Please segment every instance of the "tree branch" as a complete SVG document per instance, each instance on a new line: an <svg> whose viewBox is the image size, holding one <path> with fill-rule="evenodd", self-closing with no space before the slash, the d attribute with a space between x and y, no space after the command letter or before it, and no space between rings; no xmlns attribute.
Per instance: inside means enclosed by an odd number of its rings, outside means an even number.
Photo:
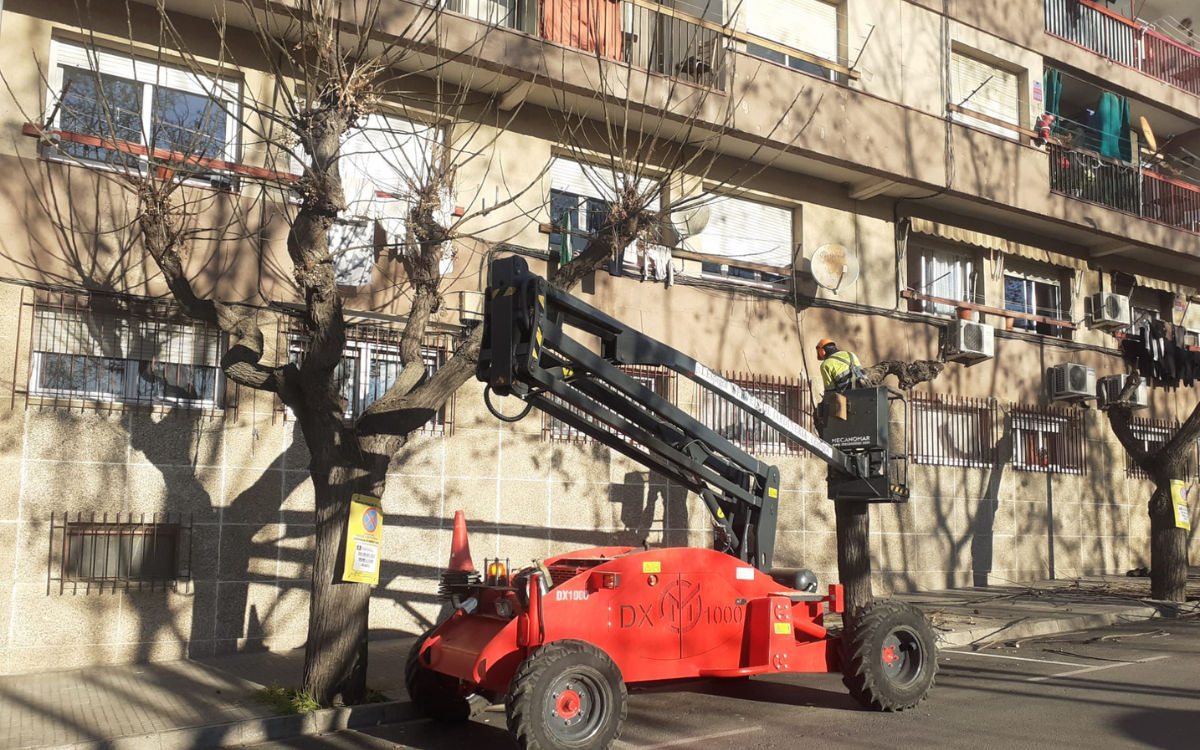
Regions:
<svg viewBox="0 0 1200 750"><path fill-rule="evenodd" d="M145 248L154 259L175 299L185 314L192 318L214 325L230 336L230 346L221 359L222 370L234 383L254 389L277 393L289 405L296 401L295 382L289 375L294 373L294 368L264 366L261 362L264 346L264 335L255 320L255 312L251 309L199 298L186 275L179 251L185 232L182 227L182 212L175 204L172 197L178 188L178 183L160 182L151 176L145 176L138 187L139 212L137 218Z"/></svg>
<svg viewBox="0 0 1200 750"><path fill-rule="evenodd" d="M864 369L868 382L875 387L881 385L886 378L891 375L897 378L901 390L910 390L918 384L931 381L937 378L945 368L945 363L932 360L920 360L910 363L897 360L886 360L873 366Z"/></svg>

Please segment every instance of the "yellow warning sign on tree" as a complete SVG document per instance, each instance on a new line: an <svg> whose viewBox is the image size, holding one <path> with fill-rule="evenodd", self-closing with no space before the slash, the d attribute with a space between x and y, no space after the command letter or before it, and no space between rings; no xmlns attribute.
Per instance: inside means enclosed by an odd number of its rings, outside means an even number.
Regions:
<svg viewBox="0 0 1200 750"><path fill-rule="evenodd" d="M383 522L380 499L358 494L354 494L350 504L349 521L347 526L346 551L342 580L348 582L378 584L379 577Z"/></svg>
<svg viewBox="0 0 1200 750"><path fill-rule="evenodd" d="M1176 527L1188 530L1190 530L1190 520L1189 511L1187 503L1187 490L1184 481L1178 480L1171 480L1171 491L1175 522Z"/></svg>

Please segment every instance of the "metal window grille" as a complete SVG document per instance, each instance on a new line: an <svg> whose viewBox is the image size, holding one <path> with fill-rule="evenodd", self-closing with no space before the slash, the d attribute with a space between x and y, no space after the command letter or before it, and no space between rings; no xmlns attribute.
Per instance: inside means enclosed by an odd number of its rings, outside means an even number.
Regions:
<svg viewBox="0 0 1200 750"><path fill-rule="evenodd" d="M796 456L804 452L800 446L787 440L770 426L703 387L700 391L700 421L751 454L767 456ZM783 414L810 431L814 430L810 391L806 382L793 378L726 373L723 377L775 408Z"/></svg>
<svg viewBox="0 0 1200 750"><path fill-rule="evenodd" d="M1160 420L1144 418L1135 418L1130 421L1130 426L1133 433L1142 443L1144 449L1152 453L1160 449L1170 441L1182 426L1178 420ZM1198 442L1188 462L1182 479L1200 478L1200 442ZM1152 479L1153 477L1136 463L1131 455L1126 452L1126 473L1128 477L1142 479Z"/></svg>
<svg viewBox="0 0 1200 750"><path fill-rule="evenodd" d="M395 382L403 368L400 358L400 344L403 329L367 324L347 325L344 357L335 372L346 421L355 419L384 394ZM426 377L432 376L451 356L452 337L447 334L436 334L425 337L422 348ZM300 327L294 326L283 330L280 351L286 351L291 362L300 364L307 352L309 339ZM420 430L424 434L447 435L452 432L455 396L451 397ZM290 411L277 401L278 409L290 416Z"/></svg>
<svg viewBox="0 0 1200 750"><path fill-rule="evenodd" d="M979 399L932 393L913 393L910 398L911 424L909 455L915 464L967 467L987 467L995 465L999 459L999 446L1003 422L998 402L993 398Z"/></svg>
<svg viewBox="0 0 1200 750"><path fill-rule="evenodd" d="M674 404L677 403L678 387L676 373L666 368L653 366L624 366L620 369L660 397ZM543 414L543 439L552 442L574 442L583 443L594 442L593 438L573 426L547 414ZM594 425L609 432L616 432L573 407L552 396L558 403Z"/></svg>
<svg viewBox="0 0 1200 750"><path fill-rule="evenodd" d="M1013 404L1010 411L1012 423L1013 447L1012 463L1015 470L1082 475L1086 473L1086 449L1085 428L1082 410Z"/></svg>
<svg viewBox="0 0 1200 750"><path fill-rule="evenodd" d="M176 513L104 514L76 512L51 515L47 594L54 583L58 583L59 593L98 593L148 589L179 590L182 583L186 587L191 578L192 517Z"/></svg>
<svg viewBox="0 0 1200 750"><path fill-rule="evenodd" d="M224 348L223 334L214 326L185 317L174 303L120 296L84 295L25 289L22 293L22 317L27 311L33 316L28 389L31 404L54 406L145 404L163 408L177 407L216 411L225 403L226 382L218 364Z"/></svg>

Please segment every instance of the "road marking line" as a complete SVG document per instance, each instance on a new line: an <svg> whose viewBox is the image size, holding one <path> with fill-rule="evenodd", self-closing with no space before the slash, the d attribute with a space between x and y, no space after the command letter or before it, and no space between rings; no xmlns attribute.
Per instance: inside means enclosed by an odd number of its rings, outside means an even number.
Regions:
<svg viewBox="0 0 1200 750"><path fill-rule="evenodd" d="M641 750L656 750L688 744L729 737L752 732L762 731L762 727L751 727L741 729L733 730L702 736L680 739L652 745L636 745L622 740L618 744L623 745Z"/></svg>
<svg viewBox="0 0 1200 750"><path fill-rule="evenodd" d="M1037 682L1105 670L1120 667L1151 662L1169 658L1168 654L1134 661L1090 667L1054 675L1034 677L1026 680L1032 682Z"/></svg>
<svg viewBox="0 0 1200 750"><path fill-rule="evenodd" d="M1006 655L975 652L969 652L940 650L939 653L1002 659L1048 664L1080 667L1084 665L1079 663L1019 657Z"/></svg>

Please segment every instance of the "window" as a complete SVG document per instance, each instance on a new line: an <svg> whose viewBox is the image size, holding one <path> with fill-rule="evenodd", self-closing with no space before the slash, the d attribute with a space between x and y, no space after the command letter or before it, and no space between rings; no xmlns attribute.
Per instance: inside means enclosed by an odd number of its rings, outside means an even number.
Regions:
<svg viewBox="0 0 1200 750"><path fill-rule="evenodd" d="M1152 454L1158 451L1170 441L1181 426L1178 421L1170 420L1135 419L1130 420L1130 426L1134 435L1141 442L1143 449ZM1198 476L1198 460L1200 460L1200 442L1197 442L1196 451L1188 460L1183 476L1177 478L1189 480ZM1137 465L1132 456L1126 453L1126 476L1143 479L1151 479L1151 475Z"/></svg>
<svg viewBox="0 0 1200 750"><path fill-rule="evenodd" d="M345 418L351 421L360 415L392 386L403 369L400 358L401 330L374 326L357 325L349 327L343 359L335 370L335 379L338 384ZM421 346L426 377L430 376L449 359L448 341L431 340ZM453 396L421 430L431 434L448 434L452 422ZM307 340L301 332L291 332L289 336L289 353L292 363L301 364L307 349Z"/></svg>
<svg viewBox="0 0 1200 750"><path fill-rule="evenodd" d="M1014 405L1011 414L1013 438L1013 465L1016 470L1071 474L1086 474L1085 439L1082 411L1073 410Z"/></svg>
<svg viewBox="0 0 1200 750"><path fill-rule="evenodd" d="M49 113L56 112L53 127L65 131L122 141L136 147L146 147L236 162L238 147L239 92L236 83L200 76L191 71L54 39L52 43L52 65L49 75ZM146 156L65 141L54 148L58 152L75 158L139 169L149 164Z"/></svg>
<svg viewBox="0 0 1200 750"><path fill-rule="evenodd" d="M816 0L757 0L744 5L746 17L746 32L835 63L839 62L839 14L837 5ZM747 53L831 80L838 80L837 73L820 65L788 55L779 50L748 42L745 47Z"/></svg>
<svg viewBox="0 0 1200 750"><path fill-rule="evenodd" d="M329 230L329 252L333 255L336 283L348 286L369 285L380 245L400 255L405 255L411 241L407 233L407 216L410 209L414 185L427 185L431 179L441 176L441 164L436 161L441 153L442 130L434 126L382 114L373 114L362 118L358 127L343 136L338 164L348 208ZM441 204L435 211L435 219L445 225L452 221L454 209L454 192L451 184L442 191ZM444 276L453 270L452 244L448 243L439 269ZM304 172L307 155L299 153L291 171L298 174Z"/></svg>
<svg viewBox="0 0 1200 750"><path fill-rule="evenodd" d="M1006 260L1007 266L1004 273L1005 309L1012 311L1058 319L1063 319L1061 282L1049 272L1028 264L1021 264ZM1064 328L1043 322L1017 318L1012 322L1015 329L1052 336L1063 336Z"/></svg>
<svg viewBox="0 0 1200 750"><path fill-rule="evenodd" d="M174 306L121 299L39 293L35 295L29 395L53 401L83 400L116 403L142 403L197 408L220 407L225 383L218 365L223 348L219 329L183 317Z"/></svg>
<svg viewBox="0 0 1200 750"><path fill-rule="evenodd" d="M1021 123L1018 75L1000 67L956 50L952 52L951 65L951 104L1018 127ZM1017 139L1020 135L1015 131L961 112L955 112L951 115L958 122L982 129L1005 138Z"/></svg>
<svg viewBox="0 0 1200 750"><path fill-rule="evenodd" d="M740 280L774 284L785 284L789 282L793 256L792 210L739 198L725 197L714 200L710 205L710 218L703 232L695 237L684 241L684 247L695 252L727 259L727 263L703 262L703 272L707 275L715 275ZM778 274L753 266L765 266L779 268Z"/></svg>
<svg viewBox="0 0 1200 750"><path fill-rule="evenodd" d="M567 229L572 257L587 247L589 233L597 231L606 221L618 187L626 179L607 168L588 164L561 157L554 157L549 168L551 186L550 197L550 214L552 230L549 241L549 250L556 255L563 246L564 238L563 230ZM636 249L633 243L624 251L623 262L636 264ZM651 180L641 179L638 185L638 191L649 192L655 187ZM647 207L651 212L659 209L659 197L653 196Z"/></svg>
<svg viewBox="0 0 1200 750"><path fill-rule="evenodd" d="M749 414L733 403L702 387L700 393L701 422L749 453L756 455L800 455L803 449L780 435L778 431ZM811 397L807 385L796 379L734 374L725 374L725 378L776 409L784 415L809 430L814 430L810 405Z"/></svg>
<svg viewBox="0 0 1200 750"><path fill-rule="evenodd" d="M672 403L677 402L677 377L674 372L660 367L622 366L620 369L658 396ZM557 418L546 414L543 421L543 435L547 441L590 442L592 438L577 428ZM550 396L561 406L568 409L582 419L608 432L614 431L584 414L576 408Z"/></svg>
<svg viewBox="0 0 1200 750"><path fill-rule="evenodd" d="M935 249L918 249L912 256L918 283L916 291L920 294L957 302L966 301L983 304L984 296L976 291L980 288L978 281L978 265L972 257ZM918 299L914 306L917 311L951 317L955 312L955 305Z"/></svg>
<svg viewBox="0 0 1200 750"><path fill-rule="evenodd" d="M91 514L52 514L48 580L60 582L60 594L69 588L73 594L82 590L86 593L161 587L176 589L179 583L190 579L192 520L179 514L164 513L140 514ZM53 575L56 558L58 562L58 576Z"/></svg>
<svg viewBox="0 0 1200 750"><path fill-rule="evenodd" d="M1141 321L1155 321L1163 318L1165 309L1163 303L1162 295L1159 291L1145 287L1137 287L1132 290L1130 299L1131 315L1131 322L1135 324Z"/></svg>
<svg viewBox="0 0 1200 750"><path fill-rule="evenodd" d="M938 394L913 393L910 399L912 420L910 455L915 464L972 467L989 467L997 463L997 451L1001 423L998 404L994 399L977 399Z"/></svg>

